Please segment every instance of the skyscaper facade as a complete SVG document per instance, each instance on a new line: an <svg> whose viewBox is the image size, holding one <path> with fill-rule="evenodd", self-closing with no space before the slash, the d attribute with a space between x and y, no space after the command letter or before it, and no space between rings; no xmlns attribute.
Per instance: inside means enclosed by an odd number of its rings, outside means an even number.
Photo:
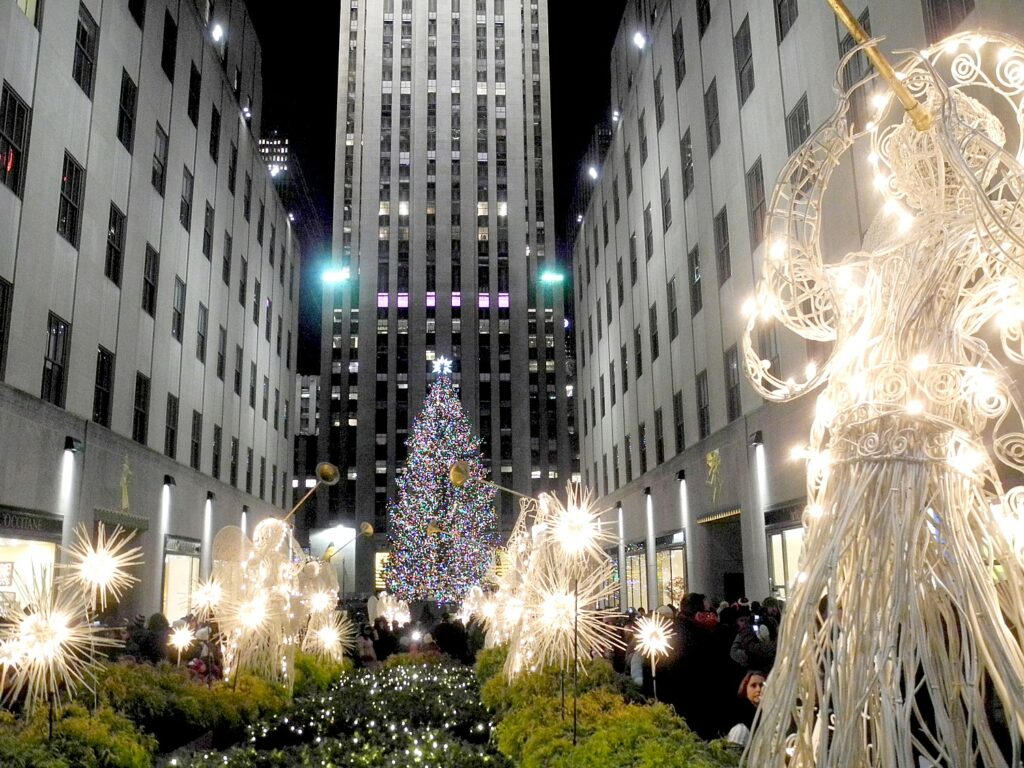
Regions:
<svg viewBox="0 0 1024 768"><path fill-rule="evenodd" d="M405 461L408 431L433 380L435 359L450 358L464 406L483 441L483 459L495 482L527 494L563 485L574 472L575 444L562 286L539 282L542 272L555 267L547 15L545 0L351 0L342 5L332 261L339 268L348 267L349 280L324 286L320 452L342 468L342 481L320 500L317 525L372 523L376 534L357 540L356 590L372 589L374 569L386 547L387 505ZM502 533L511 529L518 508L511 496L502 495L498 509Z"/></svg>

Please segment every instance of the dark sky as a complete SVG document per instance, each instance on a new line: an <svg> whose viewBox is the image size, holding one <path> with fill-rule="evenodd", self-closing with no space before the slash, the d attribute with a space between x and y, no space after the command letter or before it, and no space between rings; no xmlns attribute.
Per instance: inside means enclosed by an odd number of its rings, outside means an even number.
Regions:
<svg viewBox="0 0 1024 768"><path fill-rule="evenodd" d="M340 2L331 0L303 3L302 14L283 10L281 5L260 0L249 0L248 5L263 48L264 130L276 127L288 136L325 225L324 230L329 233L332 210L336 107L339 16ZM626 0L549 0L553 147L556 223L560 232L579 171L579 161L590 140L595 124L608 108L609 52ZM299 372L314 373L319 369L320 293L317 281L318 268L329 257L330 242L304 245L298 359Z"/></svg>

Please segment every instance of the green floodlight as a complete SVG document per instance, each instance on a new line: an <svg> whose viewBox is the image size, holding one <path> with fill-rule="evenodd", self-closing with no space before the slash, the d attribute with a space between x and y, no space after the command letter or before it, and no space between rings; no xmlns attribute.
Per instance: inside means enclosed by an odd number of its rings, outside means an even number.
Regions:
<svg viewBox="0 0 1024 768"><path fill-rule="evenodd" d="M344 283L348 281L350 277L350 271L349 267L342 267L340 268L330 268L325 270L322 274L322 279L325 284L330 285L336 285Z"/></svg>
<svg viewBox="0 0 1024 768"><path fill-rule="evenodd" d="M563 283L565 279L565 276L563 272L555 269L546 269L541 272L539 279L541 283L548 285L554 285Z"/></svg>

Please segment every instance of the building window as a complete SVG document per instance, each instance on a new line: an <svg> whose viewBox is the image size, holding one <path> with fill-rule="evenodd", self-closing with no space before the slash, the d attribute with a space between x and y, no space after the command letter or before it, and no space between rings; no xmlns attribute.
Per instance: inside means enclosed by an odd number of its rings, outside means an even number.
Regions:
<svg viewBox="0 0 1024 768"><path fill-rule="evenodd" d="M622 382L622 391L624 395L628 391L629 387L629 373L628 368L629 362L627 346L622 344L620 357Z"/></svg>
<svg viewBox="0 0 1024 768"><path fill-rule="evenodd" d="M108 223L108 234L106 247L104 275L116 285L120 286L122 269L125 234L125 215L111 202Z"/></svg>
<svg viewBox="0 0 1024 768"><path fill-rule="evenodd" d="M179 216L180 221L186 231L190 231L190 225L193 197L194 181L192 173L185 166L183 169L183 177Z"/></svg>
<svg viewBox="0 0 1024 768"><path fill-rule="evenodd" d="M169 458L176 459L177 437L179 400L172 394L168 393L167 397L166 406L165 439L164 452Z"/></svg>
<svg viewBox="0 0 1024 768"><path fill-rule="evenodd" d="M687 127L680 144L680 148L682 171L683 195L685 200L690 195L694 187L694 167L692 145L690 129Z"/></svg>
<svg viewBox="0 0 1024 768"><path fill-rule="evenodd" d="M228 176L228 186L229 192L233 195L235 191L237 170L238 149L236 144L233 141L230 146Z"/></svg>
<svg viewBox="0 0 1024 768"><path fill-rule="evenodd" d="M137 87L127 72L123 69L120 94L117 131L117 137L123 145L130 153L133 149L134 132L137 104Z"/></svg>
<svg viewBox="0 0 1024 768"><path fill-rule="evenodd" d="M639 379L643 374L644 369L643 362L641 328L638 324L634 329L633 337L636 378Z"/></svg>
<svg viewBox="0 0 1024 768"><path fill-rule="evenodd" d="M777 37L777 42L781 43L795 23L798 15L798 0L774 0L774 7Z"/></svg>
<svg viewBox="0 0 1024 768"><path fill-rule="evenodd" d="M233 387L235 394L240 396L242 387L242 376L243 354L243 350L240 345L236 345L235 356L234 378Z"/></svg>
<svg viewBox="0 0 1024 768"><path fill-rule="evenodd" d="M252 313L253 323L258 326L259 322L259 315L261 292L261 284L258 279L254 281L254 287Z"/></svg>
<svg viewBox="0 0 1024 768"><path fill-rule="evenodd" d="M660 130L664 122L665 117L664 94L662 84L662 70L659 69L654 81L655 111L656 109L656 127Z"/></svg>
<svg viewBox="0 0 1024 768"><path fill-rule="evenodd" d="M81 216L81 208L83 196L85 179L85 171L68 152L65 152L63 165L57 226L57 232L77 249L79 243Z"/></svg>
<svg viewBox="0 0 1024 768"><path fill-rule="evenodd" d="M215 164L219 161L219 149L221 130L221 115L219 111L216 107L212 107L210 135L209 142L209 151L212 159Z"/></svg>
<svg viewBox="0 0 1024 768"><path fill-rule="evenodd" d="M627 484L632 481L633 477L632 452L631 438L630 435L625 435L624 440L625 477Z"/></svg>
<svg viewBox="0 0 1024 768"><path fill-rule="evenodd" d="M806 92L787 116L786 121L787 149L791 156L804 142L810 134L809 112Z"/></svg>
<svg viewBox="0 0 1024 768"><path fill-rule="evenodd" d="M196 352L197 360L205 364L207 349L208 325L208 308L203 304L199 302L198 309Z"/></svg>
<svg viewBox="0 0 1024 768"><path fill-rule="evenodd" d="M610 402L613 407L616 405L617 396L615 364L615 361L609 361L609 388Z"/></svg>
<svg viewBox="0 0 1024 768"><path fill-rule="evenodd" d="M676 290L676 279L674 276L669 282L667 286L667 296L668 316L670 336L670 341L677 337L679 328L678 317L678 310Z"/></svg>
<svg viewBox="0 0 1024 768"><path fill-rule="evenodd" d="M249 222L251 218L252 179L250 174L246 172L245 177L243 195L243 212L245 220Z"/></svg>
<svg viewBox="0 0 1024 768"><path fill-rule="evenodd" d="M265 205L263 200L259 200L259 209L257 225L257 242L261 245L263 244L265 219Z"/></svg>
<svg viewBox="0 0 1024 768"><path fill-rule="evenodd" d="M141 308L151 316L155 316L156 303L159 269L159 254L151 245L147 243L144 263Z"/></svg>
<svg viewBox="0 0 1024 768"><path fill-rule="evenodd" d="M737 77L737 85L741 107L745 103L754 89L755 81L752 57L752 48L748 15L743 20L734 38L734 54Z"/></svg>
<svg viewBox="0 0 1024 768"><path fill-rule="evenodd" d="M643 216L645 243L645 260L649 261L653 255L653 228L651 207L649 203L644 210Z"/></svg>
<svg viewBox="0 0 1024 768"><path fill-rule="evenodd" d="M711 0L696 0L696 4L698 24L699 37L702 38L709 25L711 17Z"/></svg>
<svg viewBox="0 0 1024 768"><path fill-rule="evenodd" d="M187 104L187 116L194 126L198 126L198 122L201 99L201 75L199 70L195 63L191 63L188 95Z"/></svg>
<svg viewBox="0 0 1024 768"><path fill-rule="evenodd" d="M98 349L96 366L93 409L93 421L105 427L110 427L111 419L111 399L114 375L114 354L100 346Z"/></svg>
<svg viewBox="0 0 1024 768"><path fill-rule="evenodd" d="M244 257L240 259L241 265L238 288L238 301L240 305L245 306L245 302L247 278L247 261Z"/></svg>
<svg viewBox="0 0 1024 768"><path fill-rule="evenodd" d="M766 208L765 191L762 170L761 158L759 156L746 175L746 186L748 203L750 230L751 250L755 249L763 241L766 216Z"/></svg>
<svg viewBox="0 0 1024 768"><path fill-rule="evenodd" d="M702 295L700 262L699 255L699 248L695 245L689 252L687 257L688 265L688 276L690 300L691 317L695 316L702 308L703 304Z"/></svg>
<svg viewBox="0 0 1024 768"><path fill-rule="evenodd" d="M614 220L616 224L619 221L621 212L620 207L620 203L618 183L618 178L614 177L612 184L613 210Z"/></svg>
<svg viewBox="0 0 1024 768"><path fill-rule="evenodd" d="M849 90L862 79L869 74L870 66L867 58L863 51L859 51L848 63L842 72L844 89ZM868 106L867 102L868 88L858 88L852 95L850 99L850 121L852 129L856 132L863 129L867 118ZM858 44L848 33L841 41L839 48L840 58L844 56ZM871 35L870 17L869 9L865 8L858 21L869 38Z"/></svg>
<svg viewBox="0 0 1024 768"><path fill-rule="evenodd" d="M150 397L150 379L142 374L137 372L134 396L132 434L133 440L145 445L148 439L148 416Z"/></svg>
<svg viewBox="0 0 1024 768"><path fill-rule="evenodd" d="M655 435L655 442L656 464L659 465L665 462L663 419L663 413L661 408L657 408L654 413Z"/></svg>
<svg viewBox="0 0 1024 768"><path fill-rule="evenodd" d="M146 0L129 0L128 5L129 12L136 23L141 29L144 25L146 4Z"/></svg>
<svg viewBox="0 0 1024 768"><path fill-rule="evenodd" d="M230 283L232 252L232 236L225 230L224 237L224 246L222 258L222 281L226 287Z"/></svg>
<svg viewBox="0 0 1024 768"><path fill-rule="evenodd" d="M776 378L782 380L782 376L775 320L766 322L762 321L758 323L758 340L757 350L759 359L768 363L768 371Z"/></svg>
<svg viewBox="0 0 1024 768"><path fill-rule="evenodd" d="M624 281L622 260L619 258L616 263L617 296L618 304L621 308L624 300Z"/></svg>
<svg viewBox="0 0 1024 768"><path fill-rule="evenodd" d="M257 367L255 362L250 362L249 395L249 407L255 410L256 405L257 377Z"/></svg>
<svg viewBox="0 0 1024 768"><path fill-rule="evenodd" d="M640 153L641 166L645 163L648 157L648 144L645 125L645 111L642 111L638 119L638 141Z"/></svg>
<svg viewBox="0 0 1024 768"><path fill-rule="evenodd" d="M212 255L212 243L215 215L214 209L208 200L205 207L202 251L205 257L209 260Z"/></svg>
<svg viewBox="0 0 1024 768"><path fill-rule="evenodd" d="M633 183L631 159L631 149L627 146L624 150L625 185L627 197L633 192Z"/></svg>
<svg viewBox="0 0 1024 768"><path fill-rule="evenodd" d="M666 169L661 179L661 196L663 220L663 231L667 231L672 223L671 192L669 174L669 170Z"/></svg>
<svg viewBox="0 0 1024 768"><path fill-rule="evenodd" d="M974 0L922 0L927 41L932 45L953 33L975 6Z"/></svg>
<svg viewBox="0 0 1024 768"><path fill-rule="evenodd" d="M190 466L198 471L201 467L202 418L202 414L198 411L194 410L192 416L190 450Z"/></svg>
<svg viewBox="0 0 1024 768"><path fill-rule="evenodd" d="M599 389L600 409L600 413L602 420L606 415L606 401L605 378L602 374L599 378Z"/></svg>
<svg viewBox="0 0 1024 768"><path fill-rule="evenodd" d="M641 422L638 427L638 450L640 470L641 475L645 474L648 469L648 462L646 436L646 422Z"/></svg>
<svg viewBox="0 0 1024 768"><path fill-rule="evenodd" d="M253 449L248 447L247 452L246 477L245 482L245 489L246 493L252 493L253 477Z"/></svg>
<svg viewBox="0 0 1024 768"><path fill-rule="evenodd" d="M677 23L672 35L675 82L677 89L681 84L686 74L685 61L685 56L682 20Z"/></svg>
<svg viewBox="0 0 1024 768"><path fill-rule="evenodd" d="M676 453L681 453L685 447L685 436L683 406L682 391L676 391L673 395L673 411L675 434L675 445Z"/></svg>
<svg viewBox="0 0 1024 768"><path fill-rule="evenodd" d="M709 157L714 155L721 141L720 132L719 114L716 79L713 79L704 96L705 117Z"/></svg>
<svg viewBox="0 0 1024 768"><path fill-rule="evenodd" d="M0 380L5 376L7 354L10 338L10 322L13 298L13 284L0 277Z"/></svg>
<svg viewBox="0 0 1024 768"><path fill-rule="evenodd" d="M165 16L162 42L161 67L168 78L173 84L176 56L177 36L178 30L177 25L169 12L165 10Z"/></svg>
<svg viewBox="0 0 1024 768"><path fill-rule="evenodd" d="M718 282L720 288L731 276L731 263L727 209L725 205L714 218L714 236Z"/></svg>
<svg viewBox="0 0 1024 768"><path fill-rule="evenodd" d="M165 191L166 175L166 169L168 153L168 136L157 122L155 132L155 138L153 164L151 179L154 187L162 197Z"/></svg>
<svg viewBox="0 0 1024 768"><path fill-rule="evenodd" d="M185 301L186 287L181 278L176 276L175 281L172 311L172 337L180 342L182 340L183 328L183 320L185 308Z"/></svg>
<svg viewBox="0 0 1024 768"><path fill-rule="evenodd" d="M22 193L26 152L29 135L31 116L31 110L6 82L4 82L0 104L0 181L13 191L16 196L20 197Z"/></svg>
<svg viewBox="0 0 1024 768"><path fill-rule="evenodd" d="M737 345L733 344L725 354L724 364L725 368L726 392L727 416L730 422L739 417L742 413L740 383L740 372Z"/></svg>
<svg viewBox="0 0 1024 768"><path fill-rule="evenodd" d="M214 479L220 479L221 473L222 432L221 426L215 424L213 428L213 437L211 447L211 474Z"/></svg>
<svg viewBox="0 0 1024 768"><path fill-rule="evenodd" d="M94 81L99 29L97 24L84 4L80 4L73 63L73 77L88 97L92 99Z"/></svg>
<svg viewBox="0 0 1024 768"><path fill-rule="evenodd" d="M696 385L699 439L703 440L710 435L710 406L707 375L706 369L697 374Z"/></svg>
<svg viewBox="0 0 1024 768"><path fill-rule="evenodd" d="M265 457L261 457L260 460L258 494L261 499L265 498L266 463Z"/></svg>
<svg viewBox="0 0 1024 768"><path fill-rule="evenodd" d="M216 374L218 379L224 380L226 365L227 333L225 326L219 326L218 346L216 366Z"/></svg>
<svg viewBox="0 0 1024 768"><path fill-rule="evenodd" d="M658 359L659 353L658 320L657 305L656 303L649 308L649 326L651 353L651 358L652 362Z"/></svg>
<svg viewBox="0 0 1024 768"><path fill-rule="evenodd" d="M237 487L238 481L239 447L239 442L238 438L231 438L230 458L229 479L230 483L233 487Z"/></svg>
<svg viewBox="0 0 1024 768"><path fill-rule="evenodd" d="M70 325L56 315L51 312L48 317L48 329L42 376L41 399L60 407L64 407L65 397L65 375L69 349Z"/></svg>

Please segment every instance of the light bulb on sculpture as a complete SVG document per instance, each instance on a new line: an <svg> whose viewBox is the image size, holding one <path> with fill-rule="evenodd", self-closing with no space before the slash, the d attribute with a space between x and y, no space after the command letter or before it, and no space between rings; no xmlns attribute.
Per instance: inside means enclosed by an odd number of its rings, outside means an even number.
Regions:
<svg viewBox="0 0 1024 768"><path fill-rule="evenodd" d="M106 608L108 594L115 600L120 599L121 594L139 580L126 569L140 565L142 561L141 549L129 546L135 535L135 531L123 529L118 526L108 537L104 525L101 521L97 526L96 543L93 544L85 524L80 524L75 530L75 541L68 549L69 563L65 566L67 570L60 580L61 584L67 583L79 589L87 601L90 611L95 611L97 606L102 610Z"/></svg>
<svg viewBox="0 0 1024 768"><path fill-rule="evenodd" d="M670 640L675 634L670 621L660 613L655 612L639 619L634 630L637 650L650 661L652 668L652 678L654 697L657 698L656 687L656 665L659 658L668 655L670 648Z"/></svg>
<svg viewBox="0 0 1024 768"><path fill-rule="evenodd" d="M168 640L168 644L174 647L177 651L177 665L180 665L180 661L182 651L190 647L195 640L195 633L189 626L185 625L175 628L171 633Z"/></svg>

